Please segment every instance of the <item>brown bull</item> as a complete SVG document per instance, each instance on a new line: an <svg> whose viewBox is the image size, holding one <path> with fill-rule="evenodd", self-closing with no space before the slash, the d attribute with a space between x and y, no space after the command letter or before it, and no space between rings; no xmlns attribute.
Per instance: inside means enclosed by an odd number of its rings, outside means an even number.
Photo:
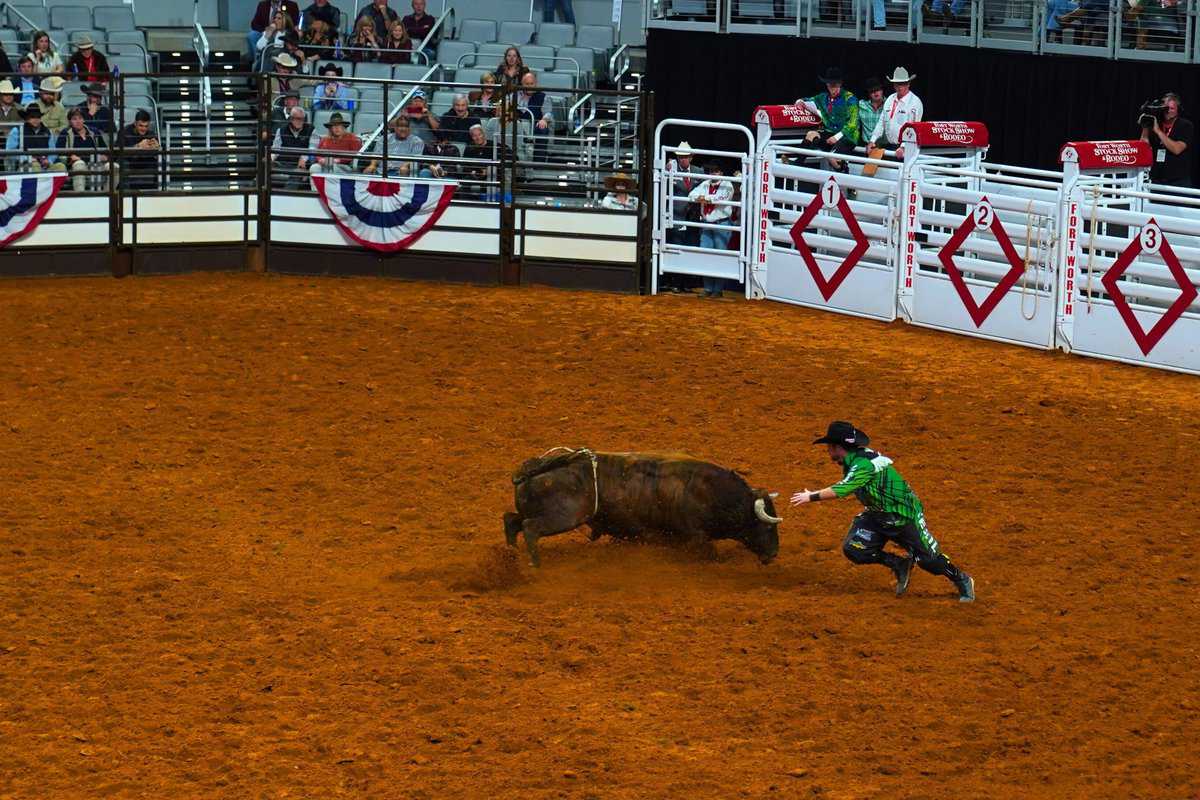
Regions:
<svg viewBox="0 0 1200 800"><path fill-rule="evenodd" d="M682 454L606 453L583 450L550 453L524 462L514 475L516 513L505 513L504 522L507 544L515 547L517 534L523 533L532 564L539 566L538 539L589 525L593 539L605 534L626 538L657 532L688 539L732 539L741 542L767 564L778 554L778 522L769 492L750 487L739 473Z"/></svg>

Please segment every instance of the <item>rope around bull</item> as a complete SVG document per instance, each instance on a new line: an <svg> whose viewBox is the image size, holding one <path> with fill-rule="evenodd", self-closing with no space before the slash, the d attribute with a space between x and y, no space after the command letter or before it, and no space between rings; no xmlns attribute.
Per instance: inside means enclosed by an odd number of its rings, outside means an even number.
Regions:
<svg viewBox="0 0 1200 800"><path fill-rule="evenodd" d="M592 514L589 516L594 516L598 511L599 496L598 489L598 477L597 456L590 448L582 448L574 449L562 446L548 449L540 458L544 458L547 456L557 452L564 452L572 454L586 454L591 464L593 476L593 486L594 506Z"/></svg>

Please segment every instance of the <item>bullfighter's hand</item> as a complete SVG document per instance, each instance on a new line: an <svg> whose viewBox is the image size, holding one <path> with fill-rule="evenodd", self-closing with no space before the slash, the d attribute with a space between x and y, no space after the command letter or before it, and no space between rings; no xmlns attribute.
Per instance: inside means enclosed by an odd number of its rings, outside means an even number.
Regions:
<svg viewBox="0 0 1200 800"><path fill-rule="evenodd" d="M802 505L810 502L810 497L811 491L807 489L794 493L791 498L791 506L797 506Z"/></svg>

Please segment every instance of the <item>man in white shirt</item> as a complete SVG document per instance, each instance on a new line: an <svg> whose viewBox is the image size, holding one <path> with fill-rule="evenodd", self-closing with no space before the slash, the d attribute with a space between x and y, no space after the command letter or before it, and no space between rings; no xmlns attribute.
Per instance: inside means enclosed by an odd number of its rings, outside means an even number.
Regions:
<svg viewBox="0 0 1200 800"><path fill-rule="evenodd" d="M905 67L897 67L892 75L887 78L893 85L894 93L885 100L875 128L868 138L869 147L879 146L895 150L897 159L903 157L903 147L899 146L900 132L906 123L922 121L923 115L923 106L920 100L910 89L910 84L917 76L909 74Z"/></svg>
<svg viewBox="0 0 1200 800"><path fill-rule="evenodd" d="M733 198L734 190L732 183L722 179L723 173L719 163L713 162L708 165L707 172L710 177L691 190L688 197L689 201L699 204L701 221L714 225L731 226L730 219L734 208L726 203ZM733 231L730 226L723 229L705 228L701 229L699 247L723 251L728 250ZM722 298L725 280L720 278L703 277L704 293L702 297Z"/></svg>

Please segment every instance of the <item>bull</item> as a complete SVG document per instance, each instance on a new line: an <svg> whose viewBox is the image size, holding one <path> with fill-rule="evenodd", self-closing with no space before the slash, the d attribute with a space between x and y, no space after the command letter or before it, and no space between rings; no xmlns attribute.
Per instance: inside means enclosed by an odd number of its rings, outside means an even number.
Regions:
<svg viewBox="0 0 1200 800"><path fill-rule="evenodd" d="M652 531L691 541L729 539L741 542L766 565L778 555L778 525L782 520L776 516L770 492L750 487L739 473L681 454L609 453L559 448L545 455L525 461L513 475L516 511L503 514L506 543L516 547L517 534L523 534L532 565L540 566L538 542L542 538L589 525L593 540L605 534L621 538L636 538Z"/></svg>

